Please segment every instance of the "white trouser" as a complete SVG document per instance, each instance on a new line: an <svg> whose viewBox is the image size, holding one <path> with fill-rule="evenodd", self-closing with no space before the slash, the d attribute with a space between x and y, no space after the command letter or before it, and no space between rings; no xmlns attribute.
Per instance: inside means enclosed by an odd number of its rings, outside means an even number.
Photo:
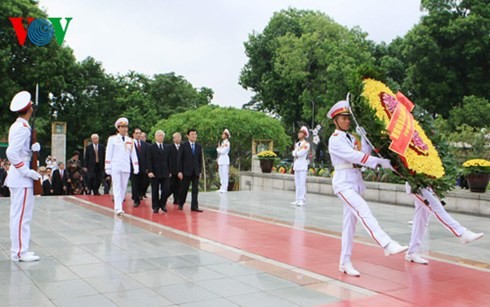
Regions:
<svg viewBox="0 0 490 307"><path fill-rule="evenodd" d="M221 186L220 187L220 191L226 191L228 190L229 172L229 165L219 165L219 174Z"/></svg>
<svg viewBox="0 0 490 307"><path fill-rule="evenodd" d="M421 189L421 196L416 194L410 194L415 200L415 212L413 222L411 238L408 253L419 253L422 241L431 213L433 213L440 222L445 227L453 234L458 237L462 235L466 228L462 226L447 213L438 197L433 194L429 189ZM427 206L423 200L426 199L429 203Z"/></svg>
<svg viewBox="0 0 490 307"><path fill-rule="evenodd" d="M358 193L351 189L349 189L338 193L338 197L344 202L343 214L342 247L340 259L340 264L345 264L349 262L352 254L353 241L355 233L357 219L359 219L367 232L379 246L386 247L392 240L380 227L376 219L372 214L366 202Z"/></svg>
<svg viewBox="0 0 490 307"><path fill-rule="evenodd" d="M113 171L112 174L112 180L114 200L114 208L116 212L120 210L123 210L123 202L125 198L128 181L130 176L130 172Z"/></svg>
<svg viewBox="0 0 490 307"><path fill-rule="evenodd" d="M10 190L11 196L10 219L10 237L12 246L11 247L11 255L12 259L17 259L24 255L29 250L30 236L30 225L32 218L34 201L33 188L15 187L11 187Z"/></svg>
<svg viewBox="0 0 490 307"><path fill-rule="evenodd" d="M299 202L303 202L303 204L306 200L306 185L307 171L305 170L294 171L295 184L296 192L296 201Z"/></svg>

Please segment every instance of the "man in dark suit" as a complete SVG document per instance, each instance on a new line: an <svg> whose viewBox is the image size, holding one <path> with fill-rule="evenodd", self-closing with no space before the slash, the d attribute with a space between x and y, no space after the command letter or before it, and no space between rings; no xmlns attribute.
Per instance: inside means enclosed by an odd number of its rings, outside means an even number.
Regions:
<svg viewBox="0 0 490 307"><path fill-rule="evenodd" d="M151 181L152 197L152 203L153 213L158 213L160 208L163 212L167 212L166 205L168 197L170 194L170 190L169 177L171 176L170 171L170 151L169 146L164 145L163 142L165 135L161 129L155 132L155 144L150 145L147 152L147 165L148 175Z"/></svg>
<svg viewBox="0 0 490 307"><path fill-rule="evenodd" d="M104 173L105 153L105 148L103 144L99 144L99 136L96 134L92 134L91 138L92 144L88 145L85 150L85 154L83 163L87 176L87 184L88 194L93 193L93 195L100 195L99 191Z"/></svg>
<svg viewBox="0 0 490 307"><path fill-rule="evenodd" d="M143 197L146 191L144 189L145 184L144 177L147 173L147 152L149 144L140 140L141 133L141 129L136 127L133 131L133 136L134 146L138 160L140 170L138 174L134 174L133 170L131 165L131 178L132 198L134 202L133 206L137 208L140 204L140 201Z"/></svg>
<svg viewBox="0 0 490 307"><path fill-rule="evenodd" d="M65 195L67 190L67 183L68 175L65 170L65 166L64 163L60 162L58 166L58 169L54 170L52 174L52 185L53 195Z"/></svg>
<svg viewBox="0 0 490 307"><path fill-rule="evenodd" d="M181 144L181 135L178 131L173 134L173 144L169 145L170 153L170 171L172 175L170 179L170 187L173 194L173 205L179 205L179 201L181 188L181 181L178 177L178 163L179 151Z"/></svg>
<svg viewBox="0 0 490 307"><path fill-rule="evenodd" d="M187 133L188 142L183 143L179 151L178 168L178 176L182 183L181 196L179 200L179 210L183 210L184 203L185 203L190 184L192 183L192 190L191 211L202 212L198 204L198 197L199 181L202 169L203 162L202 157L202 148L200 144L196 142L197 138L197 131L194 129L189 129Z"/></svg>

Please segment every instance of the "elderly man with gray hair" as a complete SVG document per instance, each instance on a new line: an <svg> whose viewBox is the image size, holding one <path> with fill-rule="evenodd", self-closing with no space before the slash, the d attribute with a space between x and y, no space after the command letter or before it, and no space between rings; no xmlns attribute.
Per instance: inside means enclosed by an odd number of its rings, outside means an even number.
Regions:
<svg viewBox="0 0 490 307"><path fill-rule="evenodd" d="M170 168L170 148L163 144L165 133L161 130L157 130L155 133L155 143L151 144L147 152L147 166L148 176L151 182L152 198L152 205L153 213L158 214L160 209L164 212L167 212L166 206L167 200L170 194L170 184L169 179L171 175Z"/></svg>
<svg viewBox="0 0 490 307"><path fill-rule="evenodd" d="M88 181L87 186L89 193L93 193L93 195L100 195L99 190L102 180L104 172L105 150L105 146L99 143L99 136L96 134L91 134L91 143L85 148L85 152L83 162L84 169L86 172Z"/></svg>

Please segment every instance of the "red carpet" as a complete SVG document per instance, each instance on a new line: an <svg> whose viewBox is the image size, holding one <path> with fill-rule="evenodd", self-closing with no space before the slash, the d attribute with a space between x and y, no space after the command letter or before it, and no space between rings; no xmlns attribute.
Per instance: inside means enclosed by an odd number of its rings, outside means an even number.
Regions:
<svg viewBox="0 0 490 307"><path fill-rule="evenodd" d="M409 306L413 305L426 306L490 306L490 273L466 267L433 260L426 266L406 262L401 255L385 257L381 248L356 243L354 250L354 259L356 267L362 274L361 278L350 277L338 271L338 262L340 250L340 239L324 235L227 214L223 212L207 210L203 213L190 212L190 206L186 204L184 211L177 210L177 206L168 204L169 214L152 214L150 200L145 200L139 208L125 205L125 213L183 231L249 252L326 276L379 293L378 295L351 301L344 301L328 306ZM106 195L97 197L89 196L78 196L80 198L108 208L113 208L111 197ZM125 203L133 203L128 199Z"/></svg>

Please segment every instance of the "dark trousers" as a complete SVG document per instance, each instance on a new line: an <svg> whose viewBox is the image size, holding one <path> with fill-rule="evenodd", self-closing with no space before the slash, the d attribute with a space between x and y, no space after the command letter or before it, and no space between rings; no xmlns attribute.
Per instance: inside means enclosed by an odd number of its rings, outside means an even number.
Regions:
<svg viewBox="0 0 490 307"><path fill-rule="evenodd" d="M149 187L151 182L149 177L147 173L143 173L142 175L141 186L140 195L141 197L145 196Z"/></svg>
<svg viewBox="0 0 490 307"><path fill-rule="evenodd" d="M142 175L141 173L137 174L132 173L130 178L131 180L132 200L136 203L140 203L141 190L142 182Z"/></svg>
<svg viewBox="0 0 490 307"><path fill-rule="evenodd" d="M165 208L167 200L170 194L170 189L169 178L152 178L150 179L152 194L152 206L153 210Z"/></svg>
<svg viewBox="0 0 490 307"><path fill-rule="evenodd" d="M199 180L199 176L194 174L191 176L184 176L182 182L182 186L179 206L183 207L184 203L185 203L190 184L192 183L192 190L191 209L198 209L199 207L198 202Z"/></svg>
<svg viewBox="0 0 490 307"><path fill-rule="evenodd" d="M179 204L179 202L181 191L181 185L182 187L181 180L178 178L177 173L170 178L170 186L171 192L173 195L173 204Z"/></svg>
<svg viewBox="0 0 490 307"><path fill-rule="evenodd" d="M100 162L96 164L93 172L88 172L88 186L89 194L91 191L95 195L101 194L99 192L99 190L102 182L103 172L101 163Z"/></svg>

